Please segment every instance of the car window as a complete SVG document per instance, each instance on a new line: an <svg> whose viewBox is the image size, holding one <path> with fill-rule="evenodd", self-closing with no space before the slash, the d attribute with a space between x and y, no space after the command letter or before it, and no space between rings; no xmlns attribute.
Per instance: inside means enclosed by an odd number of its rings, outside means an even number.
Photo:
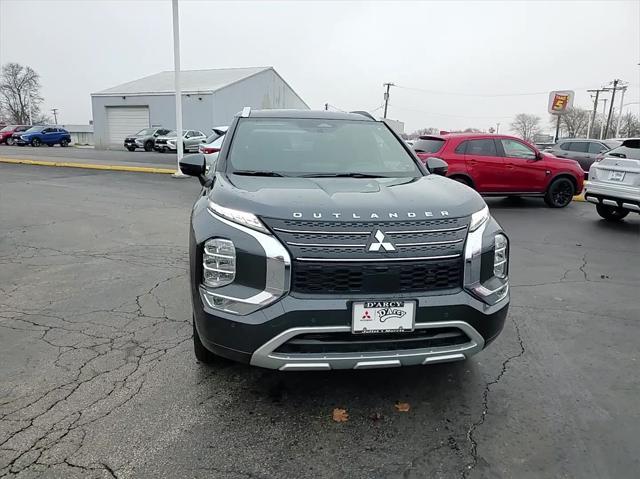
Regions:
<svg viewBox="0 0 640 479"><path fill-rule="evenodd" d="M501 139L502 146L503 146L506 157L514 158L531 159L536 159L536 152L529 147L518 141L509 139Z"/></svg>
<svg viewBox="0 0 640 479"><path fill-rule="evenodd" d="M594 154L598 154L608 150L609 148L597 142L590 142L589 144L589 148L588 152Z"/></svg>
<svg viewBox="0 0 640 479"><path fill-rule="evenodd" d="M43 135L44 134L52 132L52 129L50 128L46 128L42 130Z"/></svg>
<svg viewBox="0 0 640 479"><path fill-rule="evenodd" d="M446 140L437 138L430 138L426 139L417 139L413 145L413 150L417 153L435 153L439 151L443 146Z"/></svg>
<svg viewBox="0 0 640 479"><path fill-rule="evenodd" d="M570 151L571 149L571 142L566 142L559 145L559 148L566 151Z"/></svg>
<svg viewBox="0 0 640 479"><path fill-rule="evenodd" d="M214 132L208 137L207 137L205 142L207 143L211 143L213 142L224 135L224 132L221 136L219 133Z"/></svg>
<svg viewBox="0 0 640 479"><path fill-rule="evenodd" d="M203 133L200 131L196 131L195 134L196 132L196 136L202 137L205 136L204 133Z"/></svg>
<svg viewBox="0 0 640 479"><path fill-rule="evenodd" d="M371 121L324 119L291 119L246 118L239 121L233 137L227 162L230 173L241 170L274 172L286 176L322 176L360 174L399 178L415 178L423 175L412 156L384 123Z"/></svg>
<svg viewBox="0 0 640 479"><path fill-rule="evenodd" d="M466 155L483 156L498 156L494 140L492 139L479 139L475 140L468 140L465 152Z"/></svg>
<svg viewBox="0 0 640 479"><path fill-rule="evenodd" d="M464 141L458 145L455 150L455 153L458 154L465 154L466 148L468 144L468 141Z"/></svg>
<svg viewBox="0 0 640 479"><path fill-rule="evenodd" d="M581 142L571 142L571 151L577 152L584 153L588 152L589 148L589 142L583 141L579 141Z"/></svg>
<svg viewBox="0 0 640 479"><path fill-rule="evenodd" d="M624 145L613 149L607 152L607 156L640 160L640 140L626 140Z"/></svg>

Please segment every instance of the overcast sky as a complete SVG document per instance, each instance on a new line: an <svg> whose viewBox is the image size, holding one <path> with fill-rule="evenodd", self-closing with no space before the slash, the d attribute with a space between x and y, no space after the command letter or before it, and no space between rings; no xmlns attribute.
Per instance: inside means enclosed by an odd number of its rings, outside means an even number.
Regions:
<svg viewBox="0 0 640 479"><path fill-rule="evenodd" d="M525 112L540 115L546 128L549 124L546 112L548 91L556 89L576 90L576 106L591 107L587 88L597 88L618 77L630 83L624 103L640 101L640 1L544 1L352 2L217 2L180 0L182 70L250 66L273 66L312 108L322 108L325 102L345 110L372 110L383 104L383 82L394 82L399 86L391 90L389 117L405 122L407 132L424 127L451 129L470 127L487 128L500 122L502 133L516 113ZM56 1L0 0L0 63L19 62L40 72L46 108L59 108L59 123L87 123L91 118L90 93L160 71L173 69L171 1L167 0L129 1L100 0ZM538 93L537 95L497 96L493 95ZM639 105L629 106L639 113Z"/></svg>

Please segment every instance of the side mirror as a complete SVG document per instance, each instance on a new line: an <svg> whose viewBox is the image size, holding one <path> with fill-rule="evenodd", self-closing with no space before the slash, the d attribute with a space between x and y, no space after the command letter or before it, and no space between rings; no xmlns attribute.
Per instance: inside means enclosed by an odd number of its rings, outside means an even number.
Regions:
<svg viewBox="0 0 640 479"><path fill-rule="evenodd" d="M537 160L541 160L545 157L544 156L540 151L537 151L534 159L537 161Z"/></svg>
<svg viewBox="0 0 640 479"><path fill-rule="evenodd" d="M448 169L448 164L443 160L439 158L433 157L429 157L426 161L426 166L428 170L432 173L437 175L446 176Z"/></svg>
<svg viewBox="0 0 640 479"><path fill-rule="evenodd" d="M179 164L181 170L185 175L198 177L201 183L204 184L204 176L206 168L206 159L204 155L200 154L194 154L190 155L187 155L183 157Z"/></svg>

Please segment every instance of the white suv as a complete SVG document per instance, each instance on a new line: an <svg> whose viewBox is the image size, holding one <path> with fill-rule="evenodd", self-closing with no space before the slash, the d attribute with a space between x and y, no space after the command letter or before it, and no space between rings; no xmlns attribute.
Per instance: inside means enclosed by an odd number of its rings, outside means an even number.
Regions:
<svg viewBox="0 0 640 479"><path fill-rule="evenodd" d="M608 151L603 159L592 164L589 171L589 180L586 185L585 200L596 204L597 211L600 216L608 220L617 221L627 216L629 212L640 213L640 138L625 139L620 146Z"/></svg>

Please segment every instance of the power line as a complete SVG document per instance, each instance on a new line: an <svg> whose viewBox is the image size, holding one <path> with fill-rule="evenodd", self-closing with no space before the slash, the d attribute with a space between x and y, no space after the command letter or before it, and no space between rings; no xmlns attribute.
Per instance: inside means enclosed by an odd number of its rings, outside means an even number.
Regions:
<svg viewBox="0 0 640 479"><path fill-rule="evenodd" d="M395 84L395 87L403 89L417 91L437 95L467 96L470 97L485 97L489 98L500 97L527 96L544 95L548 95L549 91L514 93L500 93L496 94L478 93L453 92L418 88L414 87L409 87ZM583 87L579 88L573 88L574 91L582 91L587 90L591 87Z"/></svg>
<svg viewBox="0 0 640 479"><path fill-rule="evenodd" d="M392 106L399 109L423 113L434 116L450 117L455 118L479 119L494 118L512 118L514 115L496 115L474 116L459 115L451 114L447 114L430 111L411 108L401 106L394 103Z"/></svg>

